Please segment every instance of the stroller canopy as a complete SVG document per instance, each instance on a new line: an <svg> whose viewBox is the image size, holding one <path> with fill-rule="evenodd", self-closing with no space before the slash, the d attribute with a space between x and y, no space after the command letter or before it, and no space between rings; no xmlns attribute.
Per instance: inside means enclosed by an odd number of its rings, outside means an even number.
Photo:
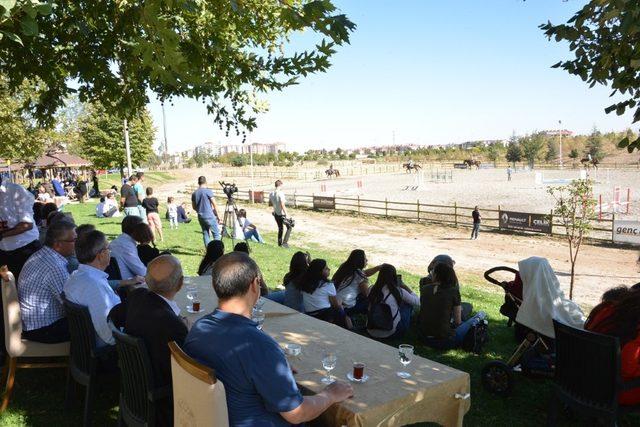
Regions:
<svg viewBox="0 0 640 427"><path fill-rule="evenodd" d="M523 285L523 301L516 318L517 322L551 338L555 338L553 323L553 319L576 328L583 328L586 318L578 305L565 297L557 278L547 259L539 257L531 257L519 262L519 270Z"/></svg>

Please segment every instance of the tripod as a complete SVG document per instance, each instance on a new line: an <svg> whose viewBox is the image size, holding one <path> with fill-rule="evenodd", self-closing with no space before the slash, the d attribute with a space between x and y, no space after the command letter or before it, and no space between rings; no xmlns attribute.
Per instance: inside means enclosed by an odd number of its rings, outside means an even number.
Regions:
<svg viewBox="0 0 640 427"><path fill-rule="evenodd" d="M222 237L227 236L232 240L232 244L235 248L235 240L244 240L249 248L249 240L244 236L244 232L245 231L241 230L242 238L238 239L236 237L236 226L239 226L239 222L237 216L238 209L233 197L228 196L227 201L225 207L223 219L222 229L221 233Z"/></svg>

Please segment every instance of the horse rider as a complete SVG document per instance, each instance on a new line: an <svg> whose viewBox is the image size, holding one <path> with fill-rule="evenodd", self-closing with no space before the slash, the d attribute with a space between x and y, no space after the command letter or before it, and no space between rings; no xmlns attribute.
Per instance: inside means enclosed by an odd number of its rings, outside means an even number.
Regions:
<svg viewBox="0 0 640 427"><path fill-rule="evenodd" d="M414 167L414 161L410 158L408 161L408 168L411 169Z"/></svg>

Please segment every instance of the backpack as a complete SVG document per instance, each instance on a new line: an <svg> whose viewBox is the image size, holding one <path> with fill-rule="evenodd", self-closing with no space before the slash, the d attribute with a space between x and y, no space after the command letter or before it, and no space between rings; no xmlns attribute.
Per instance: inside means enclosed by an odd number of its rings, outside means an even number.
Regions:
<svg viewBox="0 0 640 427"><path fill-rule="evenodd" d="M475 323L469 330L463 339L462 346L461 346L463 350L477 354L482 354L484 344L488 341L488 324L487 320L483 319L479 319Z"/></svg>
<svg viewBox="0 0 640 427"><path fill-rule="evenodd" d="M370 305L367 317L367 328L373 330L392 331L394 322L399 313L399 308L396 313L396 314L392 316L391 311L391 307L385 303L386 299L391 295L390 291L383 300L377 303Z"/></svg>

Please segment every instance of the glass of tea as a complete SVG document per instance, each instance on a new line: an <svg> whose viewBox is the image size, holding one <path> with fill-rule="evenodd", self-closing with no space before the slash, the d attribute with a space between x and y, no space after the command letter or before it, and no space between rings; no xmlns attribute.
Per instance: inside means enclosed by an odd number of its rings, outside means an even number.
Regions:
<svg viewBox="0 0 640 427"><path fill-rule="evenodd" d="M354 362L353 367L353 373L352 375L354 380L358 380L358 381L362 380L364 376L364 372L365 364L360 362Z"/></svg>
<svg viewBox="0 0 640 427"><path fill-rule="evenodd" d="M200 311L200 303L199 299L196 294L192 302L192 311L196 313Z"/></svg>

